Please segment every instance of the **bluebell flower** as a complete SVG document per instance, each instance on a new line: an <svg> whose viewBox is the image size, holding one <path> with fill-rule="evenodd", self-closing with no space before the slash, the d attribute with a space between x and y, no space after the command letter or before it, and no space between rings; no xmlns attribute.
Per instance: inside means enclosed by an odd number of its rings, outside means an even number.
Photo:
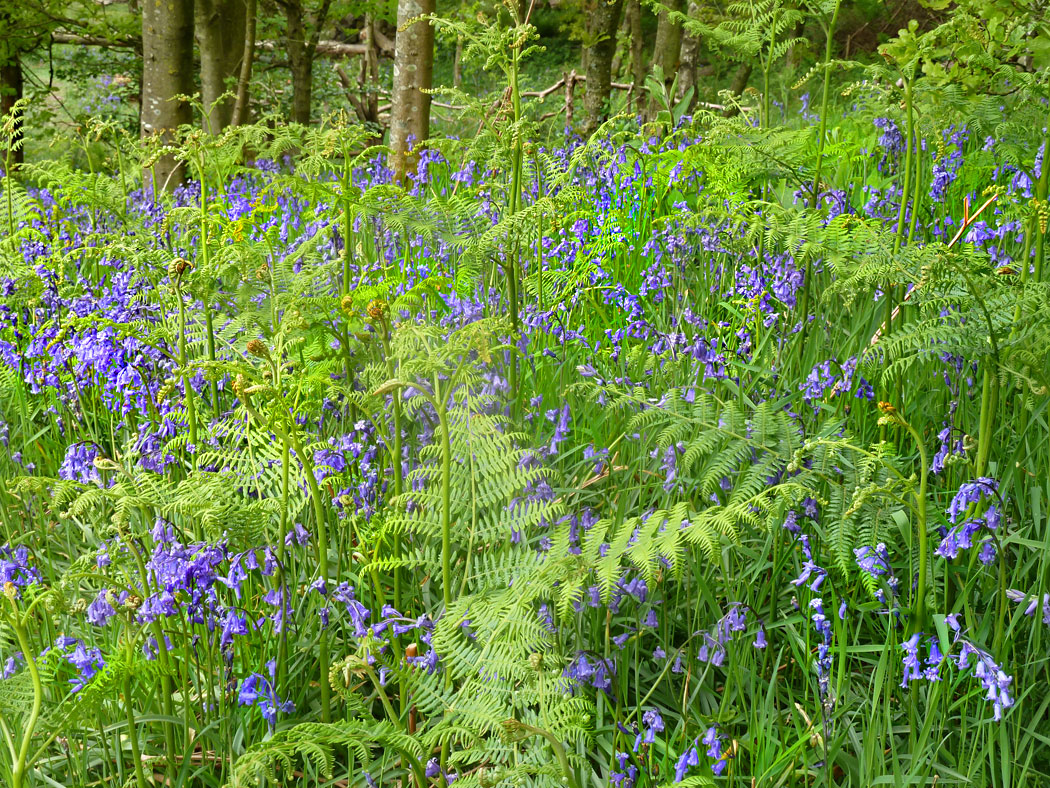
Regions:
<svg viewBox="0 0 1050 788"><path fill-rule="evenodd" d="M25 661L23 653L19 651L14 653L5 661L2 673L2 678L5 679L9 678L17 671L20 666L25 664Z"/></svg>
<svg viewBox="0 0 1050 788"><path fill-rule="evenodd" d="M275 725L277 713L292 713L295 709L294 703L290 700L281 700L276 693L270 680L258 673L251 673L241 684L238 694L238 703L243 706L255 706L259 709L262 716L271 728Z"/></svg>
<svg viewBox="0 0 1050 788"><path fill-rule="evenodd" d="M74 693L79 691L106 665L101 652L98 648L86 648L82 642L78 642L72 652L66 656L66 660L77 669L78 673L71 681Z"/></svg>
<svg viewBox="0 0 1050 788"><path fill-rule="evenodd" d="M618 766L618 770L612 772L610 776L611 783L619 788L633 788L636 782L638 774L638 769L634 764L628 765L629 756L628 753L618 752L616 758Z"/></svg>
<svg viewBox="0 0 1050 788"><path fill-rule="evenodd" d="M687 775L691 767L699 765L699 754L696 742L694 741L693 746L689 748L681 755L676 763L674 783L681 783Z"/></svg>
<svg viewBox="0 0 1050 788"><path fill-rule="evenodd" d="M764 628L760 625L756 634L755 640L753 642L753 647L757 649L765 649L768 644Z"/></svg>
<svg viewBox="0 0 1050 788"><path fill-rule="evenodd" d="M653 744L655 741L656 734L663 732L666 727L658 709L647 709L642 716L642 724L644 728L644 732L639 732L636 737L634 744L634 749L636 753L642 744Z"/></svg>
<svg viewBox="0 0 1050 788"><path fill-rule="evenodd" d="M116 614L116 610L110 602L108 597L110 592L105 589L100 590L95 599L86 609L86 617L89 622L96 626L105 626L110 618ZM118 605L123 603L128 597L128 592L124 591L119 595L114 595L114 600Z"/></svg>

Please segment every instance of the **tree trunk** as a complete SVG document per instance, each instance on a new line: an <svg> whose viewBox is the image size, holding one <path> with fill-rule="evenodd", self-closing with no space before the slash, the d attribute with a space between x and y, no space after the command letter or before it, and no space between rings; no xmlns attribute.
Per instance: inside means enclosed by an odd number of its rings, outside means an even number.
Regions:
<svg viewBox="0 0 1050 788"><path fill-rule="evenodd" d="M453 72L453 87L459 89L462 84L462 58L464 45L463 36L458 36L454 55Z"/></svg>
<svg viewBox="0 0 1050 788"><path fill-rule="evenodd" d="M682 39L682 28L680 23L672 19L668 11L664 10L659 12L657 30L653 53L653 63L659 65L664 73L664 79L668 82L672 79L677 69L680 54ZM669 9L680 12L685 8L685 0L668 0L665 4Z"/></svg>
<svg viewBox="0 0 1050 788"><path fill-rule="evenodd" d="M7 60L0 65L0 119L4 119L14 111L14 104L23 97L24 89L22 69L18 52L14 51L8 55ZM13 169L23 162L24 156L22 145L24 138L22 122L23 117L16 117L15 121L14 132L11 144L10 158ZM8 151L5 146L0 152L0 169L6 169Z"/></svg>
<svg viewBox="0 0 1050 788"><path fill-rule="evenodd" d="M608 107L611 88L611 68L616 46L616 35L619 25L624 0L597 0L592 8L585 8L589 44L586 55L586 90L584 104L586 117L585 136L592 134L608 116Z"/></svg>
<svg viewBox="0 0 1050 788"><path fill-rule="evenodd" d="M748 81L753 69L753 63L742 62L740 63L731 83L730 90L734 96L740 96L747 87ZM735 107L731 107L724 112L725 117L731 117L736 115L740 111Z"/></svg>
<svg viewBox="0 0 1050 788"><path fill-rule="evenodd" d="M430 96L422 91L430 88L432 84L434 45L433 28L429 22L421 21L408 25L409 20L422 15L435 13L435 0L399 0L397 17L398 31L395 42L392 100L390 128L391 166L398 180L403 179L415 156L409 153L410 141L417 146L429 136Z"/></svg>
<svg viewBox="0 0 1050 788"><path fill-rule="evenodd" d="M693 92L688 105L688 113L692 112L698 100L699 86L698 81L699 71L700 39L699 35L683 32L681 50L680 66L678 72L679 76L677 100L681 100L692 87ZM700 7L696 0L689 0L687 15L694 20L699 16Z"/></svg>
<svg viewBox="0 0 1050 788"><path fill-rule="evenodd" d="M292 86L292 106L290 120L297 123L308 124L310 120L312 97L312 58L307 56L307 45L303 6L299 0L291 0L286 6L287 34L287 44Z"/></svg>
<svg viewBox="0 0 1050 788"><path fill-rule="evenodd" d="M288 0L284 5L287 19L286 38L293 88L291 121L304 124L310 123L312 103L312 69L321 32L328 15L332 0L323 0L314 20L312 33L308 38L306 32L307 20L302 0Z"/></svg>
<svg viewBox="0 0 1050 788"><path fill-rule="evenodd" d="M665 86L669 87L677 74L682 40L682 29L681 24L671 18L667 10L660 10L658 18L658 22L652 58L652 62L660 67L663 81ZM669 9L681 12L684 7L684 0L667 0L666 4ZM655 116L658 106L654 99L649 104L649 114L650 118Z"/></svg>
<svg viewBox="0 0 1050 788"><path fill-rule="evenodd" d="M801 43L790 47L786 56L785 63L786 70L790 73L797 71L801 64L802 60L807 48L805 43ZM806 19L802 18L796 24L792 34L792 38L801 38L805 35Z"/></svg>
<svg viewBox="0 0 1050 788"><path fill-rule="evenodd" d="M194 91L193 66L193 35L194 7L193 0L145 0L142 7L143 63L143 89L140 132L143 137L156 135L165 143L173 142L178 126L192 122L192 110L188 102L172 100L176 94L191 95ZM154 183L159 188L173 189L185 176L171 155L160 157L153 167Z"/></svg>
<svg viewBox="0 0 1050 788"><path fill-rule="evenodd" d="M753 63L741 63L738 67L737 71L734 76L730 86L730 89L734 96L739 96L746 89L753 67Z"/></svg>
<svg viewBox="0 0 1050 788"><path fill-rule="evenodd" d="M366 14L363 35L366 48L366 53L362 60L361 69L361 83L364 93L363 102L367 109L367 120L378 125L379 121L379 113L378 92L380 87L379 80L378 53L375 32L375 17L371 14ZM371 144L382 144L382 137L381 132L378 140L374 140Z"/></svg>
<svg viewBox="0 0 1050 788"><path fill-rule="evenodd" d="M240 72L240 66L244 53L246 14L245 0L195 0L195 29L201 64L200 76L202 101L205 113L204 128L212 134L220 134L232 121L235 96L218 101L221 95L234 89Z"/></svg>
<svg viewBox="0 0 1050 788"><path fill-rule="evenodd" d="M644 111L645 103L645 93L646 63L644 59L644 44L642 28L642 9L639 0L628 0L625 12L627 31L629 38L630 58L631 62L632 100L636 114L640 114Z"/></svg>
<svg viewBox="0 0 1050 788"><path fill-rule="evenodd" d="M573 129L574 115L574 97L575 87L578 80L578 76L575 69L565 76L565 94L564 109L566 117L566 130L570 135Z"/></svg>
<svg viewBox="0 0 1050 788"><path fill-rule="evenodd" d="M235 104L231 121L233 125L243 125L248 118L249 91L254 57L257 15L257 0L247 0L246 11L246 19L244 29L244 39L242 43L242 54L238 79Z"/></svg>

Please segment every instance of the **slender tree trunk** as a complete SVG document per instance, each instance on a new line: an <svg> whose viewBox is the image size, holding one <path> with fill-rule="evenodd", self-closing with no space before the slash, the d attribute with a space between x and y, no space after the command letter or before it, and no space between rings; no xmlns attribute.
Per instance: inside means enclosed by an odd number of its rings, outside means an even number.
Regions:
<svg viewBox="0 0 1050 788"><path fill-rule="evenodd" d="M462 80L462 59L464 44L462 36L458 36L457 40L454 58L453 69L453 86L457 89L461 88Z"/></svg>
<svg viewBox="0 0 1050 788"><path fill-rule="evenodd" d="M0 65L0 118L6 117L13 112L14 104L23 97L24 87L22 68L18 52L11 52L5 62ZM16 122L11 154L12 169L23 162L24 158L22 143L24 137L23 118L19 117ZM6 163L7 151L5 146L0 152L0 170Z"/></svg>
<svg viewBox="0 0 1050 788"><path fill-rule="evenodd" d="M375 19L373 14L366 14L363 35L367 49L361 65L361 84L366 94L364 98L364 103L367 108L367 120L377 124L379 120L378 100L379 78L378 55L375 33ZM381 144L381 136L374 144Z"/></svg>
<svg viewBox="0 0 1050 788"><path fill-rule="evenodd" d="M578 76L575 70L573 70L565 76L565 96L564 109L566 117L566 129L568 133L572 133L574 118L574 98L575 88Z"/></svg>
<svg viewBox="0 0 1050 788"><path fill-rule="evenodd" d="M661 10L659 14L652 59L653 64L660 67L664 84L669 87L677 73L682 41L682 26L671 17L667 10ZM667 0L666 4L669 9L681 12L684 7L685 0ZM654 99L648 103L648 112L650 119L655 116L658 106Z"/></svg>
<svg viewBox="0 0 1050 788"><path fill-rule="evenodd" d="M415 156L409 153L410 140L418 145L429 136L430 96L422 91L430 88L432 84L434 45L433 27L427 21L419 21L409 25L409 21L422 15L435 13L435 0L398 0L398 31L395 42L392 102L390 125L391 166L398 180L403 179Z"/></svg>
<svg viewBox="0 0 1050 788"><path fill-rule="evenodd" d="M786 68L789 72L797 70L801 66L802 59L806 52L806 46L804 44L790 47L785 59ZM798 38L802 38L805 33L805 17L796 24L791 37Z"/></svg>
<svg viewBox="0 0 1050 788"><path fill-rule="evenodd" d="M642 8L639 0L628 0L625 11L626 23L626 30L629 40L633 105L635 113L640 114L644 111L645 103L645 89L644 85L647 71L647 64L644 57L644 44L642 28Z"/></svg>
<svg viewBox="0 0 1050 788"><path fill-rule="evenodd" d="M584 103L586 118L585 135L593 133L604 120L608 118L608 107L611 88L611 68L616 46L616 34L619 26L624 0L598 0L591 9L586 8L589 45L586 54L586 91Z"/></svg>
<svg viewBox="0 0 1050 788"><path fill-rule="evenodd" d="M292 85L292 106L290 120L297 123L308 124L310 120L312 97L312 59L307 56L307 45L303 6L299 0L290 0L286 6L286 25L287 45Z"/></svg>
<svg viewBox="0 0 1050 788"><path fill-rule="evenodd" d="M746 88L753 69L753 63L743 62L739 65L731 83L730 90L735 97L741 95ZM738 110L734 106L724 112L725 116L730 117L738 114Z"/></svg>
<svg viewBox="0 0 1050 788"><path fill-rule="evenodd" d="M193 38L194 0L144 0L142 7L143 67L143 88L140 131L143 137L158 136L165 142L173 142L178 125L192 123L192 111L188 102L172 99L178 94L189 95L194 92L193 65ZM153 174L157 187L171 189L183 180L182 170L170 155L160 158L153 167Z"/></svg>
<svg viewBox="0 0 1050 788"><path fill-rule="evenodd" d="M753 63L740 63L737 70L730 85L730 90L734 95L739 96L746 89L753 67Z"/></svg>
<svg viewBox="0 0 1050 788"><path fill-rule="evenodd" d="M244 38L241 44L242 49L235 104L231 121L233 125L243 125L247 120L249 115L248 111L249 93L254 56L256 32L257 12L257 0L247 0L245 15Z"/></svg>
<svg viewBox="0 0 1050 788"><path fill-rule="evenodd" d="M658 17L657 33L655 39L652 61L661 67L664 73L664 79L668 81L673 78L679 62L682 39L682 29L681 24L671 18L667 10L661 10ZM668 0L665 4L669 9L680 12L685 8L685 0Z"/></svg>
<svg viewBox="0 0 1050 788"><path fill-rule="evenodd" d="M681 100L692 87L693 92L688 104L688 112L692 112L698 100L699 84L698 85L699 72L700 36L683 31L681 49L680 66L678 70L679 78L677 99ZM700 9L699 3L695 0L689 0L687 15L693 19L698 18Z"/></svg>
<svg viewBox="0 0 1050 788"><path fill-rule="evenodd" d="M219 97L235 87L235 81L239 77L241 61L244 55L243 43L245 39L246 11L245 0L195 0L195 29L201 64L200 78L201 84L201 97L205 112L204 128L212 134L220 134L232 121L235 99L231 96L219 102Z"/></svg>
<svg viewBox="0 0 1050 788"><path fill-rule="evenodd" d="M288 0L284 5L287 23L286 38L293 89L291 121L304 124L310 123L312 103L312 69L320 34L328 15L332 0L323 0L313 22L313 31L308 38L306 31L308 22L302 0Z"/></svg>

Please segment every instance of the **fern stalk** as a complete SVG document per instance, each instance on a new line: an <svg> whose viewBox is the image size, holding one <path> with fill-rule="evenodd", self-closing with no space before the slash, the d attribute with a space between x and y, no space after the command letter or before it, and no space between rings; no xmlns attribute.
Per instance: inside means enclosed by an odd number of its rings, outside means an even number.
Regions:
<svg viewBox="0 0 1050 788"><path fill-rule="evenodd" d="M395 388L392 393L392 415L393 425L392 448L392 466L394 481L394 497L399 497L403 490L402 444L402 421L400 388ZM395 370L390 348L389 323L384 319L380 324L380 331L388 377L392 380L395 378ZM395 564L393 571L394 607L401 611L401 569ZM402 543L400 534L394 534L392 549L395 562L402 557Z"/></svg>
<svg viewBox="0 0 1050 788"><path fill-rule="evenodd" d="M8 236L13 237L15 233L14 219L13 215L12 176L12 159L13 137L8 140L5 162L5 191L7 211L8 227Z"/></svg>
<svg viewBox="0 0 1050 788"><path fill-rule="evenodd" d="M22 735L16 760L12 772L12 788L23 788L26 769L32 765L28 761L29 751L38 718L42 709L43 687L33 650L29 641L24 619L18 612L13 594L7 597L12 607L12 615L8 620L14 630L33 685L33 701L29 716L23 726Z"/></svg>
<svg viewBox="0 0 1050 788"><path fill-rule="evenodd" d="M352 258L351 253L352 245L351 241L352 223L349 194L351 183L350 161L348 153L344 149L343 156L343 165L341 183L341 190L344 201L343 212L343 242L344 246L343 253L342 295L346 296L350 291L351 269Z"/></svg>
<svg viewBox="0 0 1050 788"><path fill-rule="evenodd" d="M138 741L137 726L132 706L132 695L131 670L125 673L123 681L123 687L125 714L128 730L128 737L131 749L137 788L146 788L146 781L142 765L142 758L140 746ZM129 637L125 651L129 666L132 662L131 641Z"/></svg>
<svg viewBox="0 0 1050 788"><path fill-rule="evenodd" d="M436 373L434 379L435 394L434 403L438 413L441 435L441 452L442 474L441 482L442 500L441 524L442 542L442 567L443 599L446 613L452 606L451 551L451 441L446 403L438 400L439 385Z"/></svg>
<svg viewBox="0 0 1050 788"><path fill-rule="evenodd" d="M207 218L208 210L208 195L207 180L204 164L204 158L199 149L196 162L201 193L199 222L200 228L200 245L201 267L205 277L209 277L209 248ZM209 361L214 363L216 359L213 317L210 300L205 293L204 304L204 311L206 326L206 352ZM210 383L212 406L217 415L220 411L218 381L213 379Z"/></svg>
<svg viewBox="0 0 1050 788"><path fill-rule="evenodd" d="M915 493L916 513L916 529L915 534L918 547L918 561L916 589L912 607L912 632L922 632L925 625L926 615L926 596L928 553L927 508L927 494L929 466L926 448L923 439L911 424L901 418L900 422L911 435L919 452L920 464L920 477L919 490Z"/></svg>
<svg viewBox="0 0 1050 788"><path fill-rule="evenodd" d="M322 579L327 583L329 579L328 548L328 538L325 508L315 476L313 462L304 450L293 422L281 437L290 441L302 465L314 511L317 528L319 572ZM327 629L322 629L319 636L319 665L322 721L327 723L331 721L331 708L329 676L330 655Z"/></svg>
<svg viewBox="0 0 1050 788"><path fill-rule="evenodd" d="M161 700L166 720L162 724L169 767L175 774L176 766L176 752L174 727L171 721L174 716L172 676L166 638L159 621L155 619L149 625L157 644L158 661L162 669L161 686ZM129 533L122 532L121 536L137 568L144 598L150 595L149 577L145 562L140 551ZM144 510L147 522L151 513Z"/></svg>
<svg viewBox="0 0 1050 788"><path fill-rule="evenodd" d="M989 359L984 369L982 383L981 407L979 421L978 452L975 465L975 476L982 477L986 473L991 451L992 437L994 426L994 415L998 406L998 374L993 360Z"/></svg>
<svg viewBox="0 0 1050 788"><path fill-rule="evenodd" d="M515 215L521 209L522 194L523 150L520 125L522 116L519 70L520 52L522 38L519 36L512 45L510 64L510 84L514 126L513 135L513 161L510 214ZM512 335L516 344L519 327L518 292L517 279L520 268L517 261L520 254L520 239L515 242L513 250L506 269L509 307ZM518 397L518 363L516 353L512 350L510 356L510 396L513 409L517 407ZM523 24L516 5L513 3L516 28L521 28Z"/></svg>
<svg viewBox="0 0 1050 788"><path fill-rule="evenodd" d="M904 178L893 249L895 254L900 250L904 237L904 228L912 184L911 175L914 152L914 112L911 77L905 76L903 80L907 123L907 135L905 153Z"/></svg>
<svg viewBox="0 0 1050 788"><path fill-rule="evenodd" d="M1040 175L1036 185L1035 199L1038 205L1045 210L1047 201L1050 170L1050 115L1047 117L1042 149L1042 160ZM1043 228L1042 219L1037 216L1037 226L1039 230L1036 240L1035 265L1034 277L1036 282L1042 282L1042 272L1045 249L1045 232ZM1029 260L1025 257L1023 275L1028 274Z"/></svg>
<svg viewBox="0 0 1050 788"><path fill-rule="evenodd" d="M185 407L186 407L189 432L189 441L196 449L197 437L197 419L192 387L190 378L187 368L186 309L183 294L179 283L180 279L176 275L175 282L175 288L178 305L178 328L179 332L178 345L179 364L182 371ZM198 539L201 534L197 533ZM195 525L195 529L200 527Z"/></svg>
<svg viewBox="0 0 1050 788"><path fill-rule="evenodd" d="M836 0L833 13L829 24L825 30L826 38L826 43L823 66L824 73L822 99L818 132L818 146L811 200L811 208L816 210L819 198L821 174L825 145L830 92L830 64L832 49L833 37L842 0ZM808 277L807 275L806 291L808 297Z"/></svg>
<svg viewBox="0 0 1050 788"><path fill-rule="evenodd" d="M288 638L285 617L285 603L284 596L287 590L284 574L285 570L285 550L289 521L290 467L290 442L286 436L282 436L282 459L281 504L280 530L277 545L278 564L275 580L278 591L281 595L281 615L282 627L281 636L278 647L278 676L279 684L282 688L286 686Z"/></svg>

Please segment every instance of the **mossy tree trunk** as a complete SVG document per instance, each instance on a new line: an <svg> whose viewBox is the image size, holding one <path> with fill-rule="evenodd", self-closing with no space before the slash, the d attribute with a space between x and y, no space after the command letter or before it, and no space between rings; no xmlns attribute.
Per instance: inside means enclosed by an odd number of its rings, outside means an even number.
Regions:
<svg viewBox="0 0 1050 788"><path fill-rule="evenodd" d="M624 0L597 0L592 6L585 9L587 23L586 88L584 103L585 117L585 134L592 134L609 115L609 105L612 77L612 63L616 47L616 35L619 27Z"/></svg>

